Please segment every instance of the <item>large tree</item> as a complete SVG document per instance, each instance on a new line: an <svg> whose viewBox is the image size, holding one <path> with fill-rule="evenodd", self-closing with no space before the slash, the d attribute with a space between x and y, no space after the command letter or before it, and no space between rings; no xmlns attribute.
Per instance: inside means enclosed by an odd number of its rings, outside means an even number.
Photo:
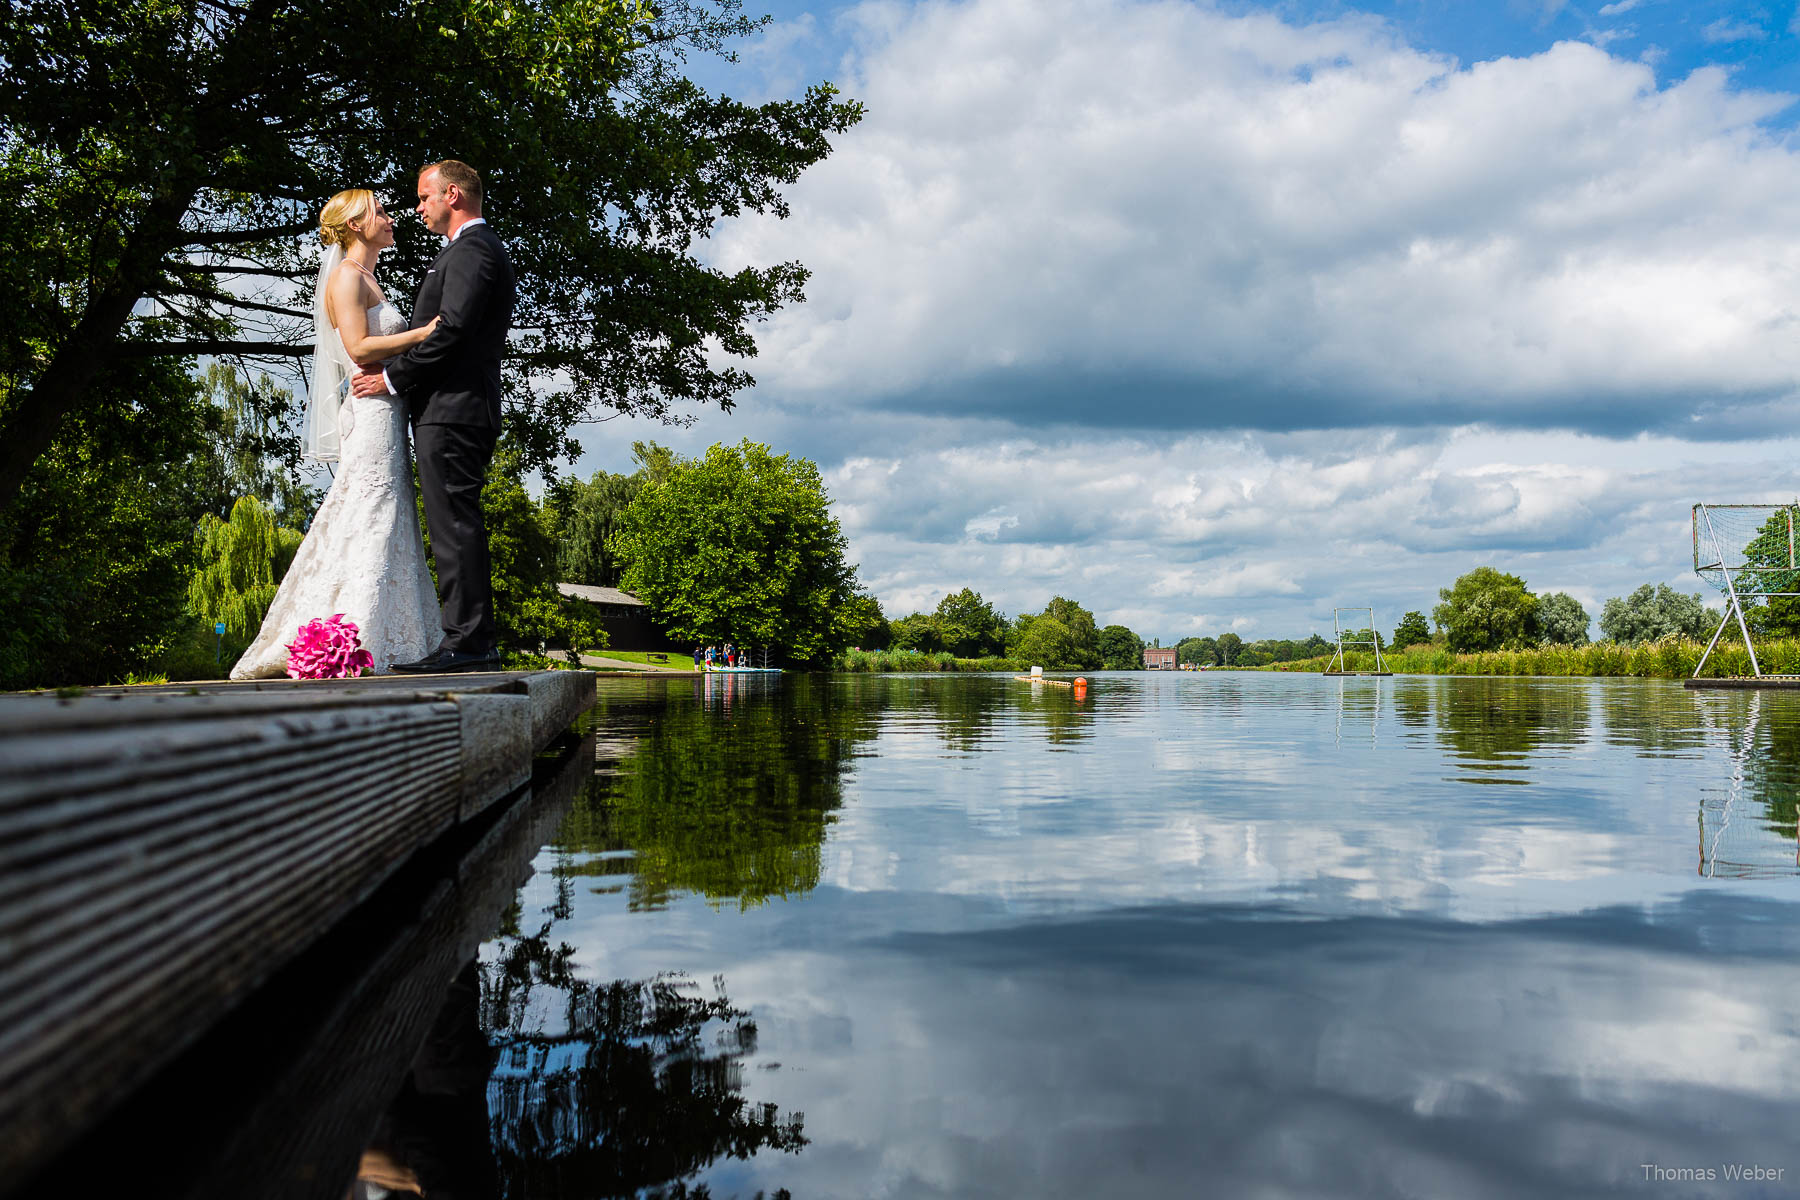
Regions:
<svg viewBox="0 0 1800 1200"><path fill-rule="evenodd" d="M771 453L768 447L746 441L735 447L714 444L701 460L673 460L660 482L647 482L622 515L613 546L626 565L622 585L645 601L675 639L696 642L730 641L774 651L799 662L820 662L848 644L864 627L866 609L856 603L855 568L845 560L845 541L815 464L806 459Z"/></svg>
<svg viewBox="0 0 1800 1200"><path fill-rule="evenodd" d="M1017 640L1011 654L1024 663L1052 669L1088 669L1089 665L1075 638L1067 626L1052 616L1042 614L1034 617Z"/></svg>
<svg viewBox="0 0 1800 1200"><path fill-rule="evenodd" d="M1182 638L1177 645L1177 659L1179 663L1205 666L1216 665L1220 662L1217 641L1213 637L1197 637Z"/></svg>
<svg viewBox="0 0 1800 1200"><path fill-rule="evenodd" d="M1789 505L1774 511L1744 549L1744 562L1759 569L1739 576L1739 586L1749 582L1757 593L1800 593L1800 570L1793 569L1796 560L1794 527L1800 506ZM1749 612L1757 633L1775 636L1800 636L1800 595L1785 594L1769 596Z"/></svg>
<svg viewBox="0 0 1800 1200"><path fill-rule="evenodd" d="M115 412L109 420L82 416L66 423L10 512L0 517L0 689L113 682L155 670L163 655L192 632L185 603L188 576L196 562L195 527L213 501L211 483L225 468L207 457L218 416L191 379L168 364L142 364L146 368L102 376ZM204 662L210 668L214 652L209 626Z"/></svg>
<svg viewBox="0 0 1800 1200"><path fill-rule="evenodd" d="M608 637L584 603L561 595L557 587L557 549L553 534L554 520L548 520L525 489L521 456L508 444L492 459L481 497L489 543L494 615L502 651L529 654L555 646L575 656L606 647Z"/></svg>
<svg viewBox="0 0 1800 1200"><path fill-rule="evenodd" d="M1451 588L1439 590L1441 602L1433 611L1433 620L1445 631L1448 648L1459 653L1522 647L1535 642L1538 636L1539 600L1527 588L1523 578L1483 565L1458 578Z"/></svg>
<svg viewBox="0 0 1800 1200"><path fill-rule="evenodd" d="M1646 583L1624 598L1615 597L1606 600L1600 619L1601 632L1608 638L1619 643L1637 643L1655 640L1672 634L1697 639L1707 637L1717 624L1717 615L1709 612L1698 593L1682 594L1665 583L1653 585Z"/></svg>
<svg viewBox="0 0 1800 1200"><path fill-rule="evenodd" d="M1134 670L1143 668L1144 641L1127 627L1115 624L1107 626L1100 630L1098 643L1103 668L1110 670Z"/></svg>
<svg viewBox="0 0 1800 1200"><path fill-rule="evenodd" d="M545 508L556 543L556 569L561 582L618 588L624 567L610 546L620 517L642 485L644 473L612 474L601 470L585 482L575 479L560 479L547 491Z"/></svg>
<svg viewBox="0 0 1800 1200"><path fill-rule="evenodd" d="M1540 596L1539 619L1541 635L1546 643L1579 647L1588 644L1590 617L1579 601L1566 593L1558 592Z"/></svg>
<svg viewBox="0 0 1800 1200"><path fill-rule="evenodd" d="M1429 643L1431 635L1430 627L1422 611L1407 611L1396 628L1390 641L1391 646L1397 649L1403 649L1412 645Z"/></svg>
<svg viewBox="0 0 1800 1200"><path fill-rule="evenodd" d="M1014 620L1007 636L1009 654L1016 658L1031 658L1025 648L1037 647L1040 660L1047 655L1047 647L1055 646L1058 665L1078 669L1098 669L1102 662L1099 643L1099 630L1091 612L1073 600L1056 595L1041 614L1022 614ZM1033 622L1046 618L1051 619L1062 632L1053 637L1047 633L1034 640L1028 639ZM1065 651L1060 637L1067 634L1069 649Z"/></svg>
<svg viewBox="0 0 1800 1200"><path fill-rule="evenodd" d="M829 136L851 127L862 111L821 84L797 100L750 105L708 94L682 75L687 52L721 53L758 26L727 0L219 0L13 0L0 16L0 209L0 252L12 270L0 309L0 511L14 504L29 470L69 422L114 403L102 380L135 360L209 355L294 363L309 353L315 217L323 201L342 187L369 186L403 201L421 164L450 156L476 164L487 181L488 214L507 241L521 280L508 380L509 425L531 466L574 454L571 424L617 411L682 420L681 401L724 406L753 379L736 363L755 354L752 325L801 296L806 270L795 262L715 270L692 253L720 219L748 212L786 214L782 188L829 152ZM421 226L405 221L382 270L391 293L408 296L437 245Z"/></svg>
<svg viewBox="0 0 1800 1200"><path fill-rule="evenodd" d="M957 592L946 595L938 604L935 614L942 647L958 657L971 658L1002 654L1004 647L1007 624L1005 617L978 593L966 587Z"/></svg>
<svg viewBox="0 0 1800 1200"><path fill-rule="evenodd" d="M945 649L941 624L933 614L915 613L890 622L890 637L893 648L897 650L936 653Z"/></svg>

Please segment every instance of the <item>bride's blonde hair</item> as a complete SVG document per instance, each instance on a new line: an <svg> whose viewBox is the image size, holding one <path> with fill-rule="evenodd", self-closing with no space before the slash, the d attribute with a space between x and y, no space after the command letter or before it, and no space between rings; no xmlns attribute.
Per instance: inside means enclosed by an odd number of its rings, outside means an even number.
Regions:
<svg viewBox="0 0 1800 1200"><path fill-rule="evenodd" d="M349 246L355 234L349 225L353 221L364 221L374 212L375 198L372 191L358 188L340 191L327 202L320 215L320 240L324 246Z"/></svg>

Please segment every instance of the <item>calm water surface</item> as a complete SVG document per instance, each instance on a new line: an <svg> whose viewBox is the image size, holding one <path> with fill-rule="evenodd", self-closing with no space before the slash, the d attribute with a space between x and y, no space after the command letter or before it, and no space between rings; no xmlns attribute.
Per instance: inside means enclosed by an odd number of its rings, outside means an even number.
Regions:
<svg viewBox="0 0 1800 1200"><path fill-rule="evenodd" d="M605 681L595 718L610 758L546 848L505 927L481 949L482 1019L498 1055L487 1093L495 1150L508 1195L1070 1196L1757 1196L1800 1192L1800 882L1796 882L1796 796L1800 794L1800 693L1692 693L1665 681L1446 679L1135 673L1097 676L1086 699L1001 678L947 676ZM1738 1166L1780 1178L1732 1179Z"/></svg>

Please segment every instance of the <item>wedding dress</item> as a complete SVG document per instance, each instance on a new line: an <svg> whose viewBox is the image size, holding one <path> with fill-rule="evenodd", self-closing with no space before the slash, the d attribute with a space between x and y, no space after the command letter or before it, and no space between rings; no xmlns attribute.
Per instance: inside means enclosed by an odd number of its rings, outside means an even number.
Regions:
<svg viewBox="0 0 1800 1200"><path fill-rule="evenodd" d="M412 478L406 403L397 395L350 396L335 415L337 474L269 608L257 638L230 672L234 680L285 676L288 657L287 646L306 622L340 613L359 628L362 647L372 654L374 672L386 673L394 663L422 660L443 638L437 595L425 561ZM396 307L385 301L367 310L368 333L379 336L404 332L409 326ZM335 385L315 372L315 387Z"/></svg>

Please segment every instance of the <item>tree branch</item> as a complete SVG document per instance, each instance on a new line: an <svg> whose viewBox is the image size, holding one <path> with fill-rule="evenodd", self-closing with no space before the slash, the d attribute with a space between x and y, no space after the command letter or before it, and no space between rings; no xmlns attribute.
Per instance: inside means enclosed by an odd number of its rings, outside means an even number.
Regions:
<svg viewBox="0 0 1800 1200"><path fill-rule="evenodd" d="M167 263L167 269L175 273L187 272L216 275L248 275L274 277L298 280L313 272L305 270L286 270L266 267L211 264L191 264L183 262Z"/></svg>
<svg viewBox="0 0 1800 1200"><path fill-rule="evenodd" d="M295 344L268 342L251 342L224 340L199 340L180 342L125 342L118 345L117 352L121 357L140 358L206 355L213 356L240 354L253 358L298 358L310 356L315 348L310 344Z"/></svg>
<svg viewBox="0 0 1800 1200"><path fill-rule="evenodd" d="M201 289L160 287L150 294L155 297L178 296L190 297L235 307L299 318L303 318L309 315L306 311L234 297L224 293L206 291Z"/></svg>
<svg viewBox="0 0 1800 1200"><path fill-rule="evenodd" d="M229 230L212 233L203 233L190 236L185 234L180 246L206 246L250 243L275 240L284 237L296 236L314 227L309 220L251 230Z"/></svg>

